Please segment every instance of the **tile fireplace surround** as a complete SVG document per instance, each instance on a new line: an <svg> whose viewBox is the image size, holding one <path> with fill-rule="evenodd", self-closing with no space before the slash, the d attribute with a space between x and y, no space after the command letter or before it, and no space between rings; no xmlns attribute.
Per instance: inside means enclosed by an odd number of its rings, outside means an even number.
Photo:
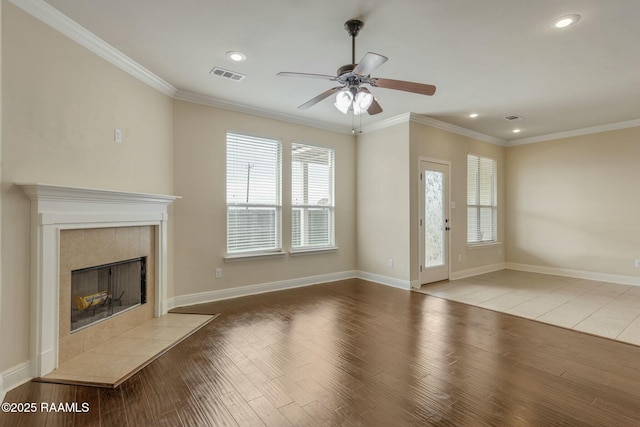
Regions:
<svg viewBox="0 0 640 427"><path fill-rule="evenodd" d="M132 313L128 317L145 316L160 316L167 313L167 208L178 197L174 196L102 190L41 184L25 184L20 185L31 200L32 254L31 269L32 295L30 345L32 376L37 377L43 376L54 370L73 348L78 348L78 341L70 345L66 341L61 347L61 337L68 338L64 317L68 313L62 313L60 303L61 293L66 293L65 286L60 287L60 280L65 276L68 262L66 255L61 257L61 243L64 245L63 252L68 250L69 243L73 241L74 231L86 230L75 234L76 239L83 234L83 243L100 234L113 234L114 256L116 251L127 257L133 249L122 246L131 243L139 248L139 242L147 242L149 255L153 255L150 271L155 283L155 288L149 295L148 303L140 308L139 313ZM87 329L82 335L84 340L92 336ZM102 322L95 327L108 328ZM61 232L66 235L61 241Z"/></svg>
<svg viewBox="0 0 640 427"><path fill-rule="evenodd" d="M77 355L101 345L107 340L143 322L154 317L155 291L154 271L155 263L154 226L141 226L139 227L119 227L67 230L60 230L59 320L58 363L62 364ZM72 271L80 269L140 257L147 257L147 268L146 287L147 303L125 311L73 332L71 331L72 295Z"/></svg>

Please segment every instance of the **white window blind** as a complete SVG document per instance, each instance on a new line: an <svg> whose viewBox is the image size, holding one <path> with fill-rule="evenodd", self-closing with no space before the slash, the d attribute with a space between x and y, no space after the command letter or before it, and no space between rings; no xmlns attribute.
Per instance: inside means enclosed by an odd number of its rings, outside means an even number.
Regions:
<svg viewBox="0 0 640 427"><path fill-rule="evenodd" d="M278 140L227 132L226 171L227 201L227 252L233 254L248 252L277 251L281 249L281 173L282 143Z"/></svg>
<svg viewBox="0 0 640 427"><path fill-rule="evenodd" d="M497 195L496 162L494 159L471 154L468 154L467 161L467 224L468 232L467 242L470 244L477 244L488 243L497 241Z"/></svg>
<svg viewBox="0 0 640 427"><path fill-rule="evenodd" d="M293 142L292 148L292 249L312 248L333 246L335 244L334 227L334 149L325 148Z"/></svg>

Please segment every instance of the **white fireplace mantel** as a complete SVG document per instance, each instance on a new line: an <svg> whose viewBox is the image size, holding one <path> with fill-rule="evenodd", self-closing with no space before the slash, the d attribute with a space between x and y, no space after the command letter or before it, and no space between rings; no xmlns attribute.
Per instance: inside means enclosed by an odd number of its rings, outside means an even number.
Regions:
<svg viewBox="0 0 640 427"><path fill-rule="evenodd" d="M155 315L160 316L167 313L167 206L180 197L174 196L92 189L42 184L19 184L31 200L32 253L31 272L32 293L31 322L31 358L32 374L36 377L42 376L54 370L58 365L58 345L60 230L71 229L136 226L151 225L156 226L156 287Z"/></svg>

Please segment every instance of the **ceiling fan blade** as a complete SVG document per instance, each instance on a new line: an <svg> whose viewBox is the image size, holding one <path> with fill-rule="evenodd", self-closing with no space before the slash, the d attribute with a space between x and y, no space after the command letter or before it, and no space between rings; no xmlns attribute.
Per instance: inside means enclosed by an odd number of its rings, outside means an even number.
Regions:
<svg viewBox="0 0 640 427"><path fill-rule="evenodd" d="M338 86L330 89L313 98L305 103L299 106L298 109L305 110L309 108L328 97L335 93L341 89L342 89L342 86Z"/></svg>
<svg viewBox="0 0 640 427"><path fill-rule="evenodd" d="M382 55L376 54L378 53L369 52L364 55L359 64L354 68L353 73L362 76L366 76L370 75L373 71L389 59Z"/></svg>
<svg viewBox="0 0 640 427"><path fill-rule="evenodd" d="M425 84L412 82L389 79L381 78L372 78L369 82L371 86L376 87L385 88L404 91L431 96L435 93L436 87L432 85Z"/></svg>
<svg viewBox="0 0 640 427"><path fill-rule="evenodd" d="M367 110L368 114L370 115L374 115L382 112L383 110L380 105L374 97L374 98L371 105L370 106Z"/></svg>
<svg viewBox="0 0 640 427"><path fill-rule="evenodd" d="M335 81L338 79L334 76L319 74L304 73L290 72L280 72L276 74L278 75L276 76L292 77L313 78L323 79L326 80Z"/></svg>

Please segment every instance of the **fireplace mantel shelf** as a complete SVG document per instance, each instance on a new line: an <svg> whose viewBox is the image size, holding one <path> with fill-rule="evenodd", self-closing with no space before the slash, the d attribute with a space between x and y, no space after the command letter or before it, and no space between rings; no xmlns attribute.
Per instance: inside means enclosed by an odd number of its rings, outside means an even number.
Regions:
<svg viewBox="0 0 640 427"><path fill-rule="evenodd" d="M32 374L36 377L45 375L58 367L58 352L59 250L60 230L151 225L156 227L156 280L155 315L160 316L167 313L167 238L168 206L180 196L93 189L37 183L19 185L31 200L32 254L32 274L31 341L31 360Z"/></svg>
<svg viewBox="0 0 640 427"><path fill-rule="evenodd" d="M62 186L56 185L37 183L31 184L18 184L32 200L47 201L78 202L76 201L111 203L136 203L134 204L147 203L167 205L182 197L178 196L154 194L95 189L79 187Z"/></svg>

